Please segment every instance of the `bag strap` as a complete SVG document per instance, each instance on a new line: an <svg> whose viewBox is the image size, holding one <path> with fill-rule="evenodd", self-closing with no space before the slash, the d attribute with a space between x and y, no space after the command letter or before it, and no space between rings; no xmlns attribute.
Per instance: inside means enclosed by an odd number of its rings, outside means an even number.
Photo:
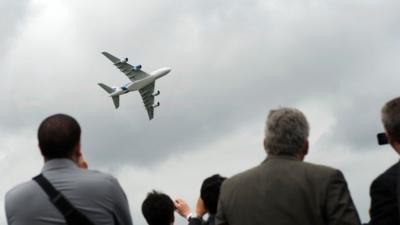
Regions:
<svg viewBox="0 0 400 225"><path fill-rule="evenodd" d="M397 210L398 216L398 221L400 221L400 162L398 162L397 174L396 187L396 192L397 204L398 212Z"/></svg>
<svg viewBox="0 0 400 225"><path fill-rule="evenodd" d="M45 192L48 196L50 200L54 205L61 213L64 217L68 225L94 225L89 219L75 208L60 192L56 190L52 184L41 174L39 174L39 175L33 178Z"/></svg>

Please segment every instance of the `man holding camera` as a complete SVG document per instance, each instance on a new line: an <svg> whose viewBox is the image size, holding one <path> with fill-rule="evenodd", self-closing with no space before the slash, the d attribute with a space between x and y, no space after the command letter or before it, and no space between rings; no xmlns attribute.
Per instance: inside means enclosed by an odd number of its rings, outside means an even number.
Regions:
<svg viewBox="0 0 400 225"><path fill-rule="evenodd" d="M371 208L370 212L371 218L370 225L389 225L400 224L399 217L399 175L400 163L397 162L373 181L370 188L371 204ZM389 143L396 152L400 154L400 97L391 100L384 105L381 111L381 117L383 125L385 129L385 134L387 141L381 139L379 144Z"/></svg>
<svg viewBox="0 0 400 225"><path fill-rule="evenodd" d="M215 174L205 179L201 185L200 196L197 201L196 207L195 214L190 213L190 208L186 202L182 199L177 199L175 202L175 206L179 214L183 217L187 219L190 225L215 225L215 216L217 212L217 208L220 191L221 185L226 179L226 177L223 177L218 174ZM203 220L203 216L208 212L208 216L207 220Z"/></svg>

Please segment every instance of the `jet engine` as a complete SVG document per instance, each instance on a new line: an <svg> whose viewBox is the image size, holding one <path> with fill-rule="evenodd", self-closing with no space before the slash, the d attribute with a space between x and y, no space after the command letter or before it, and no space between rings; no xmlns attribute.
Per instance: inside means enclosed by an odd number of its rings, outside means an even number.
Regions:
<svg viewBox="0 0 400 225"><path fill-rule="evenodd" d="M128 58L126 58L121 62L124 63L128 62Z"/></svg>
<svg viewBox="0 0 400 225"><path fill-rule="evenodd" d="M152 108L156 108L160 106L160 103L158 101L156 105L155 103L152 107Z"/></svg>
<svg viewBox="0 0 400 225"><path fill-rule="evenodd" d="M160 93L160 91L158 90L152 94L153 97L158 96Z"/></svg>
<svg viewBox="0 0 400 225"><path fill-rule="evenodd" d="M142 66L139 64L137 65L135 65L133 66L133 70L137 71L141 69Z"/></svg>

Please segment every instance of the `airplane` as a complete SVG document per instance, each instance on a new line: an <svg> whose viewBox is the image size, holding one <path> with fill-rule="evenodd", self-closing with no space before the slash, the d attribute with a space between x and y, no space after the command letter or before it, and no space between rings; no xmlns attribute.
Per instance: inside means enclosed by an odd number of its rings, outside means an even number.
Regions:
<svg viewBox="0 0 400 225"><path fill-rule="evenodd" d="M126 84L119 87L110 87L102 83L98 83L99 86L109 93L112 98L114 104L116 109L119 107L119 96L130 92L138 90L142 98L143 102L148 114L149 120L153 119L154 115L154 108L159 107L161 103L154 104L154 98L160 94L160 90L154 91L155 87L155 81L169 73L172 69L167 67L161 68L150 73L147 73L141 70L142 66L140 65L131 65L128 63L128 58L121 60L107 52L102 52L103 55L113 62L114 65L130 79L130 82Z"/></svg>

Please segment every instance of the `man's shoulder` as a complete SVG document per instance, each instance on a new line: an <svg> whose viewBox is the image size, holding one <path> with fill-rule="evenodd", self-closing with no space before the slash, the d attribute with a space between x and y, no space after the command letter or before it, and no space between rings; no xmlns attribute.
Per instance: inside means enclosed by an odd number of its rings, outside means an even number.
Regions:
<svg viewBox="0 0 400 225"><path fill-rule="evenodd" d="M21 196L21 194L26 193L29 191L34 189L38 187L36 183L33 180L29 180L22 183L18 184L9 190L6 194L6 199L11 198L13 198L17 196Z"/></svg>
<svg viewBox="0 0 400 225"><path fill-rule="evenodd" d="M398 162L396 163L390 167L379 176L377 177L380 178L386 178L390 177L391 178L395 178L398 174L399 170L398 172L400 166L400 162Z"/></svg>
<svg viewBox="0 0 400 225"><path fill-rule="evenodd" d="M341 174L341 171L335 168L328 166L325 165L308 162L302 162L301 164L308 172L313 173L317 175L326 176L331 176L337 174Z"/></svg>
<svg viewBox="0 0 400 225"><path fill-rule="evenodd" d="M287 160L286 162L287 162L298 172L304 171L308 173L319 174L325 176L334 175L332 174L342 173L337 169L329 166L301 161L291 161ZM237 174L231 177L229 180L235 181L236 180L242 179L249 176L262 172L264 170L269 169L271 168L266 167L262 164L257 166L256 166L245 171ZM283 165L285 161L281 161L279 166L282 167L286 167Z"/></svg>
<svg viewBox="0 0 400 225"><path fill-rule="evenodd" d="M106 191L111 189L119 184L118 180L112 175L104 172L102 172L95 170L81 170L81 172L71 177L71 181L77 188L86 189L91 189L102 190ZM53 178L55 182L59 178L50 177L49 181L53 181L52 180L51 178ZM60 177L61 178L62 174Z"/></svg>
<svg viewBox="0 0 400 225"><path fill-rule="evenodd" d="M223 185L226 187L232 187L238 185L247 183L262 176L261 174L266 173L266 170L272 170L281 169L285 167L284 163L287 162L291 168L291 172L296 174L291 176L303 176L315 181L321 180L329 182L330 178L334 179L344 177L341 171L332 167L327 166L308 162L296 161L288 161L290 160L277 163L279 168L276 168L276 166L269 167L264 165L264 163L237 174L226 180Z"/></svg>
<svg viewBox="0 0 400 225"><path fill-rule="evenodd" d="M234 175L223 182L223 184L235 183L239 181L247 178L252 176L252 175L257 173L258 171L262 170L261 165L259 165L254 167L253 167L244 171Z"/></svg>
<svg viewBox="0 0 400 225"><path fill-rule="evenodd" d="M114 183L112 182L117 182L117 179L112 175L108 173L99 171L97 170L82 170L82 172L84 175L89 177L94 180L104 181Z"/></svg>
<svg viewBox="0 0 400 225"><path fill-rule="evenodd" d="M110 174L102 172L95 170L82 170L78 176L71 176L71 181L75 181L82 184L82 183L105 186L110 185L114 185L118 182L116 178ZM33 192L41 189L37 183L33 180L29 180L16 185L6 193L6 198L12 198L14 197L32 193ZM60 175L55 179L61 179L64 181L68 180L62 176L64 175L57 174ZM53 181L52 177L47 177L45 172L44 176L52 182Z"/></svg>
<svg viewBox="0 0 400 225"><path fill-rule="evenodd" d="M5 196L5 203L6 209L10 209L11 208L15 205L23 205L27 203L25 201L29 200L33 200L31 196L37 196L36 194L40 189L40 187L33 180L29 180L19 184L15 186L8 191Z"/></svg>
<svg viewBox="0 0 400 225"><path fill-rule="evenodd" d="M119 184L116 178L110 174L94 170L82 170L81 172L73 174L74 175L69 174L65 175L61 174L48 174L44 173L44 175L58 190L62 192L69 189L73 190L80 189L81 191L88 190L98 190L95 192L106 192L110 190L119 185ZM42 190L36 182L32 180L28 180L15 186L7 192L5 197L7 201L17 202L26 198L30 198L34 195Z"/></svg>
<svg viewBox="0 0 400 225"><path fill-rule="evenodd" d="M240 185L245 184L250 182L250 183L254 182L255 178L256 180L258 176L264 172L264 170L263 165L258 165L254 167L253 167L242 172L236 174L232 176L223 182L222 187L224 189L233 189L238 185Z"/></svg>
<svg viewBox="0 0 400 225"><path fill-rule="evenodd" d="M372 186L381 185L395 185L396 182L398 177L398 173L400 168L400 162L397 162L377 177L376 177L372 183Z"/></svg>

